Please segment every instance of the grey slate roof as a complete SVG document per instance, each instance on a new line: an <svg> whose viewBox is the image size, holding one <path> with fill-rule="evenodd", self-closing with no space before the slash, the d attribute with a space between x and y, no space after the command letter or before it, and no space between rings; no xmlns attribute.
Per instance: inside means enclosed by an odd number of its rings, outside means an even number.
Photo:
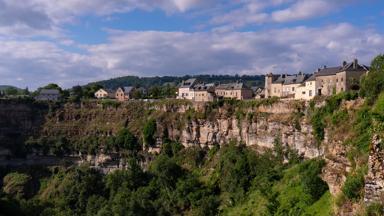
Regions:
<svg viewBox="0 0 384 216"><path fill-rule="evenodd" d="M135 87L130 86L128 87L123 87L123 90L125 94L127 94L131 92L134 88Z"/></svg>
<svg viewBox="0 0 384 216"><path fill-rule="evenodd" d="M196 81L196 80L195 78L191 78L191 79L186 80L181 83L180 88L191 88L195 85Z"/></svg>
<svg viewBox="0 0 384 216"><path fill-rule="evenodd" d="M215 88L217 89L234 90L238 90L245 89L249 88L243 83L241 82L238 82L234 83L220 84Z"/></svg>
<svg viewBox="0 0 384 216"><path fill-rule="evenodd" d="M304 82L309 76L308 74L298 74L294 75L280 75L277 79L272 82L275 83L281 83L285 85L295 84L299 84Z"/></svg>
<svg viewBox="0 0 384 216"><path fill-rule="evenodd" d="M339 72L348 71L355 71L360 70L358 71L364 70L369 71L369 67L365 65L358 64L358 61L356 60L350 63L344 62L342 66L332 67L325 67L325 66L317 71L316 76L325 76L334 75ZM356 68L355 66L356 63Z"/></svg>
<svg viewBox="0 0 384 216"><path fill-rule="evenodd" d="M315 81L316 80L316 76L317 75L313 74L306 80L304 81Z"/></svg>
<svg viewBox="0 0 384 216"><path fill-rule="evenodd" d="M215 84L213 83L206 84L202 83L203 84L197 84L193 87L195 91L201 91L212 90L215 86Z"/></svg>
<svg viewBox="0 0 384 216"><path fill-rule="evenodd" d="M60 93L60 91L56 89L41 89L40 94L41 95L59 95Z"/></svg>
<svg viewBox="0 0 384 216"><path fill-rule="evenodd" d="M340 72L342 68L343 67L338 66L340 67L328 67L320 69L317 71L316 76L325 76L336 75L336 73Z"/></svg>

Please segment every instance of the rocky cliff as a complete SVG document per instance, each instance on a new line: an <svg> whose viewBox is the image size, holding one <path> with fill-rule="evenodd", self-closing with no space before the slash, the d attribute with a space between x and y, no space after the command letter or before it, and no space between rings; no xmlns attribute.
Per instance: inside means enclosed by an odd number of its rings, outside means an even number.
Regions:
<svg viewBox="0 0 384 216"><path fill-rule="evenodd" d="M372 141L371 151L369 156L368 165L368 173L365 179L365 186L364 201L367 203L379 203L384 201L384 152L383 145L382 141L379 136L375 135Z"/></svg>
<svg viewBox="0 0 384 216"><path fill-rule="evenodd" d="M239 102L235 104L216 104L192 103L185 101L162 101L150 103L146 102L133 101L128 103L120 104L106 104L95 102L87 102L80 104L67 104L57 107L42 106L38 104L12 103L0 103L0 145L4 149L10 148L8 144L13 135L23 137L20 142L33 140L35 144L30 146L35 155L52 154L52 152L44 152L41 148L41 143L55 147L62 144L72 146L68 153L76 163L87 163L106 172L125 166L124 161L114 152L105 153L104 149L108 138L115 135L123 128L127 128L140 138L144 122L150 119L155 119L157 123L156 135L158 145L149 150L158 151L164 138L178 141L187 147L197 145L204 147L211 147L215 145L223 145L232 141L238 142L261 151L273 148L277 141L285 147L294 150L300 155L305 158L323 157L327 162L323 175L323 179L328 182L331 193L335 195L340 192L341 187L350 168L350 164L346 155L347 150L340 139L336 139L331 132L326 131L325 140L321 143L315 140L312 127L307 116L308 104L289 101L257 102Z"/></svg>

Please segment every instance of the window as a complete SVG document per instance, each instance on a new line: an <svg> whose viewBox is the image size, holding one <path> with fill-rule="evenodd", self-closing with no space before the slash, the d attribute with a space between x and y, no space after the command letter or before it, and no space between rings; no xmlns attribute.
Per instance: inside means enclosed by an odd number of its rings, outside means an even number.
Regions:
<svg viewBox="0 0 384 216"><path fill-rule="evenodd" d="M304 95L307 93L304 91L301 93Z"/></svg>
<svg viewBox="0 0 384 216"><path fill-rule="evenodd" d="M292 87L292 91L295 91L295 87Z"/></svg>
<svg viewBox="0 0 384 216"><path fill-rule="evenodd" d="M311 98L312 94L312 90L309 90L309 95Z"/></svg>

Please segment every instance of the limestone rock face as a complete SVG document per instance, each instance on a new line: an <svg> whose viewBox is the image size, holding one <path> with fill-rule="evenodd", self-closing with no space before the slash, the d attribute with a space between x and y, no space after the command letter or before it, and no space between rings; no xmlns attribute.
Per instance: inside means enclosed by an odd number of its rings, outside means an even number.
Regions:
<svg viewBox="0 0 384 216"><path fill-rule="evenodd" d="M266 118L268 117L259 118L255 121L239 120L233 117L227 118L215 119L214 121L202 120L194 120L187 123L186 127L182 130L180 138L181 143L185 146L191 146L196 145L207 146L220 145L228 143L232 140L243 143L248 146L254 146L262 148L273 148L275 140L279 139L283 145L288 146L292 149L297 150L299 154L307 158L312 158L320 156L323 154L323 149L319 148L315 144L314 138L312 134L312 127L304 121L300 123L300 129L296 129L293 125Z"/></svg>
<svg viewBox="0 0 384 216"><path fill-rule="evenodd" d="M334 196L341 192L341 188L345 182L347 174L351 170L351 165L346 155L347 151L345 146L341 142L333 141L328 141L327 147L325 151L324 157L326 164L323 170L322 177L324 181L326 181L329 187L330 193Z"/></svg>
<svg viewBox="0 0 384 216"><path fill-rule="evenodd" d="M376 135L373 137L371 149L368 162L368 173L365 179L365 190L364 201L367 203L380 202L384 202L384 150L382 141L379 136Z"/></svg>

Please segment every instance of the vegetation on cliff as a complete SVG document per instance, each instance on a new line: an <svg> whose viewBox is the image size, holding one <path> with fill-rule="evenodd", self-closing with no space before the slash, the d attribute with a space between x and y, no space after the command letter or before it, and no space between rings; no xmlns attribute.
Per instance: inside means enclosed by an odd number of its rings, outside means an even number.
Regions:
<svg viewBox="0 0 384 216"><path fill-rule="evenodd" d="M244 215L296 215L300 214L317 215L318 211L326 212L331 208L323 199L328 196L327 185L320 179L319 174L324 164L323 160L310 160L302 163L291 156L274 154L273 151L258 153L241 145L230 144L221 148L203 149L197 147L185 149L179 144L174 142L167 142L160 155L149 164L148 170L142 170L138 164L139 159L132 155L128 157L130 167L126 170L122 170L103 175L96 171L85 167L74 167L70 168L56 167L50 168L47 175L38 177L31 177L30 170L13 171L4 178L7 186L1 195L0 206L3 215L66 215L218 215L236 215L240 212ZM19 195L25 193L27 183L36 182L37 191L27 198ZM318 202L327 204L320 209ZM291 163L284 163L284 159L290 159Z"/></svg>

